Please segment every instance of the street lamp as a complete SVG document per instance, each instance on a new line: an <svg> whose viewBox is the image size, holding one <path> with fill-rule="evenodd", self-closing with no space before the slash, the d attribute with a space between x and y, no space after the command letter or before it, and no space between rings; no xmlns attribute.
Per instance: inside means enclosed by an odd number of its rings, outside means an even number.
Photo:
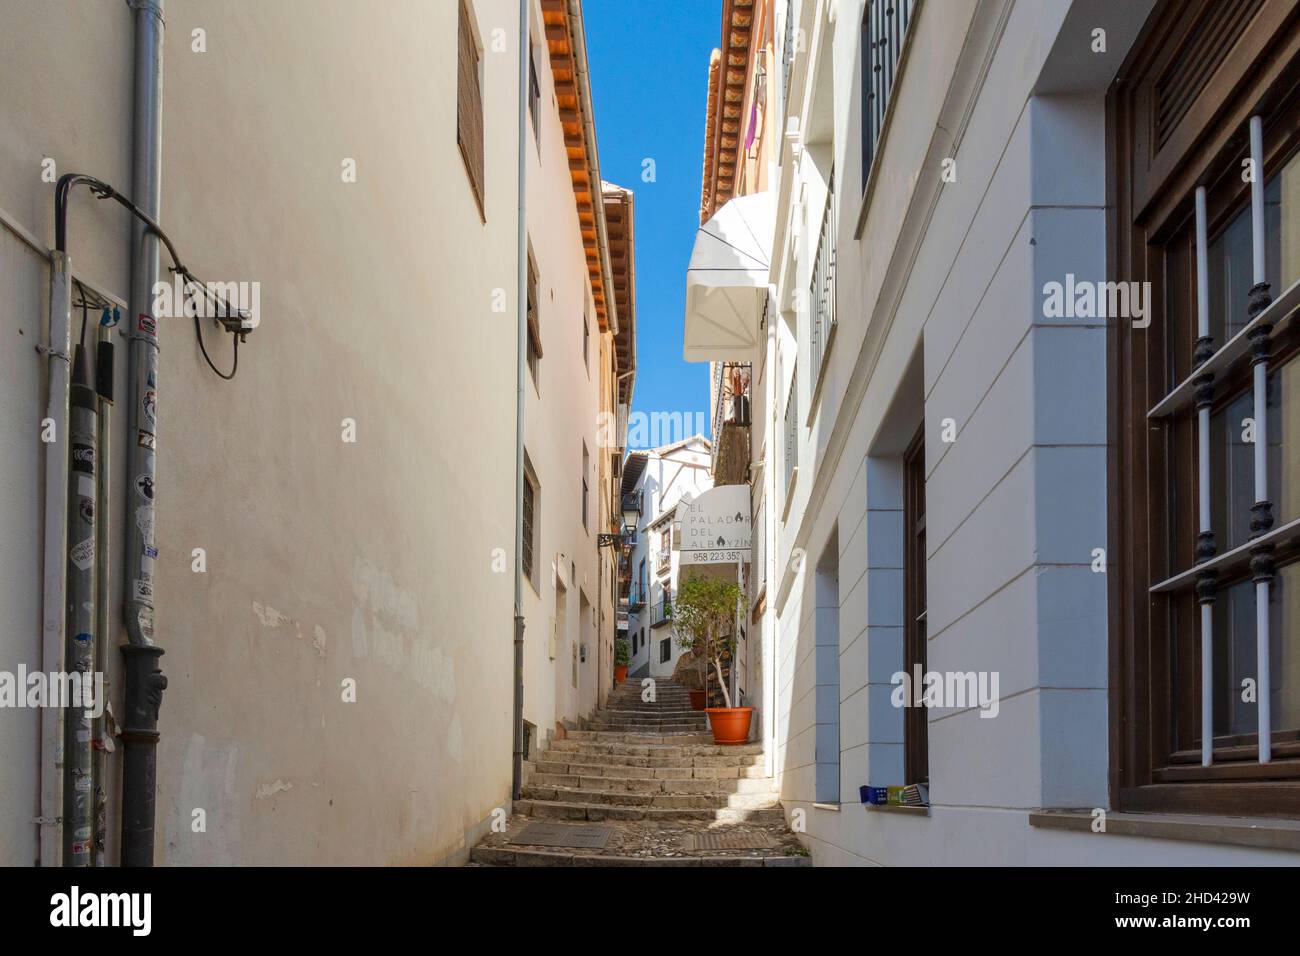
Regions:
<svg viewBox="0 0 1300 956"><path fill-rule="evenodd" d="M622 511L623 527L627 532L635 533L640 517L640 511L634 500L629 498L624 501L624 506Z"/></svg>
<svg viewBox="0 0 1300 956"><path fill-rule="evenodd" d="M618 547L627 543L634 537L641 513L632 499L625 499L622 514L622 530L618 533L597 533L597 547Z"/></svg>

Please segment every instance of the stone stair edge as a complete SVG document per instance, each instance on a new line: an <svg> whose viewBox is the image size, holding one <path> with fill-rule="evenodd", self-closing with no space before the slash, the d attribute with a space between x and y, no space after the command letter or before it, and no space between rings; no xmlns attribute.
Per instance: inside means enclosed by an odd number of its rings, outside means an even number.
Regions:
<svg viewBox="0 0 1300 956"><path fill-rule="evenodd" d="M811 858L795 855L698 856L668 857L644 857L566 853L510 847L488 847L478 846L471 851L471 858L479 857L475 862L514 865L619 867L671 866L694 867L811 867Z"/></svg>

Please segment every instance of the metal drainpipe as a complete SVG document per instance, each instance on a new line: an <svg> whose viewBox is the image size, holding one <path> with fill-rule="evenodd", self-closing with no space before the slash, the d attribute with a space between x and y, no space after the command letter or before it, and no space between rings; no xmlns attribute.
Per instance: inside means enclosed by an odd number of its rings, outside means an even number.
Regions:
<svg viewBox="0 0 1300 956"><path fill-rule="evenodd" d="M67 579L64 654L64 669L70 676L75 674L82 687L92 686L95 669L93 646L96 619L98 535L95 507L97 496L96 473L98 401L84 347L80 344L75 345L70 398L70 423L68 431L71 459L66 504L69 549L65 558ZM63 865L88 868L92 861L94 805L92 763L92 720L85 699L64 701L63 826Z"/></svg>
<svg viewBox="0 0 1300 956"><path fill-rule="evenodd" d="M71 304L71 266L69 256L61 249L50 254L51 267L48 345L38 349L49 358L47 411L41 430L49 429L45 447L42 668L46 675L62 672L63 667L67 574L67 514L66 507L70 458L67 441L70 394ZM61 861L62 768L63 760L63 708L47 706L41 712L40 816L38 820L40 866L57 867Z"/></svg>
<svg viewBox="0 0 1300 956"><path fill-rule="evenodd" d="M151 293L160 271L158 238L138 219L132 225L132 283L128 323L130 378L128 386L128 444L126 482L124 489L126 537L123 556L124 618L128 642L123 646L125 687L123 724L120 735L123 742L121 861L124 866L153 865L158 713L166 680L158 666L163 650L154 643L153 561L155 557L154 506L158 348ZM135 19L133 198L137 206L156 222L160 219L161 175L161 90L162 84L163 0L129 0Z"/></svg>
<svg viewBox="0 0 1300 956"><path fill-rule="evenodd" d="M111 406L113 401L114 349L112 330L117 323L106 309L97 331L96 358L96 386L98 394L98 427L95 513L99 544L96 555L96 615L94 635L94 660L97 670L105 671L110 616L109 575L110 545ZM93 866L106 866L107 818L107 755L114 746L108 728L108 682L104 679L102 713L94 719L92 729L92 776L94 789L93 826ZM112 314L121 318L115 307Z"/></svg>
<svg viewBox="0 0 1300 956"><path fill-rule="evenodd" d="M526 380L528 247L526 213L526 156L531 38L529 26L529 0L519 0L519 83L517 181L518 197L517 246L518 267L517 282L517 352L515 533L513 668L514 672L512 781L511 788L512 801L521 798L523 750L524 615L523 610L523 493L525 477L524 436L524 405Z"/></svg>

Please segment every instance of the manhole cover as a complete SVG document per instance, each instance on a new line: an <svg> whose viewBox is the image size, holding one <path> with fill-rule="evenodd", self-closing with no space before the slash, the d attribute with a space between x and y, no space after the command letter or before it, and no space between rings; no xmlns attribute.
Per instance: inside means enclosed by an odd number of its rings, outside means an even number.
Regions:
<svg viewBox="0 0 1300 956"><path fill-rule="evenodd" d="M599 826L578 826L542 823L532 823L527 825L515 836L510 839L510 843L527 845L595 849L604 848L614 828Z"/></svg>
<svg viewBox="0 0 1300 956"><path fill-rule="evenodd" d="M687 848L694 850L756 849L766 849L776 847L775 843L761 833L705 833L689 835L686 839Z"/></svg>

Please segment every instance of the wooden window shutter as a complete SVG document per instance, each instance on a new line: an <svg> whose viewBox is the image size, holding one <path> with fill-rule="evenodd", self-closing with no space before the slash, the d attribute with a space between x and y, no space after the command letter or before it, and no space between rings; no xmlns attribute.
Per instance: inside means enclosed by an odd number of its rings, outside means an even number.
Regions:
<svg viewBox="0 0 1300 956"><path fill-rule="evenodd" d="M473 22L465 3L459 2L458 47L457 124L457 138L481 214L485 217L484 178L484 122L482 97L479 74L479 56L474 34Z"/></svg>
<svg viewBox="0 0 1300 956"><path fill-rule="evenodd" d="M527 310L527 329L534 349L538 358L542 358L543 352L540 333L540 324L538 312L538 283L536 269L530 254L528 263Z"/></svg>

